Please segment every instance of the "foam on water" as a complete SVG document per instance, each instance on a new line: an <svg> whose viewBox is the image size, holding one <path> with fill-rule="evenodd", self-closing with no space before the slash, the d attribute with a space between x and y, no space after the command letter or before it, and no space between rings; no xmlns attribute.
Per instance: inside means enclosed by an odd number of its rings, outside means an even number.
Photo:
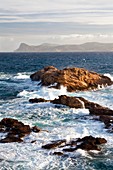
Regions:
<svg viewBox="0 0 113 170"><path fill-rule="evenodd" d="M14 75L14 79L29 79L29 76L27 72L27 74L25 73L17 73L17 74L15 77Z"/></svg>
<svg viewBox="0 0 113 170"><path fill-rule="evenodd" d="M69 94L68 93L66 89L66 87L61 86L61 89L60 90L52 88L44 87L40 88L36 91L30 91L24 90L17 95L18 97L31 98L43 98L47 100L52 100L56 98L58 98L58 96L63 95Z"/></svg>

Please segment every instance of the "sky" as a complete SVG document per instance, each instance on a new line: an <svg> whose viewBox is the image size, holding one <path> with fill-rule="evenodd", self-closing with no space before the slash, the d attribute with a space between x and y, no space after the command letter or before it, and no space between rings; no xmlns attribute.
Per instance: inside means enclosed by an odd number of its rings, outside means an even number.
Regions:
<svg viewBox="0 0 113 170"><path fill-rule="evenodd" d="M81 44L87 42L98 42L113 43L113 0L55 0L0 0L0 52L6 52L13 51L19 47L20 43L26 43L29 45L38 45L43 43L66 44Z"/></svg>

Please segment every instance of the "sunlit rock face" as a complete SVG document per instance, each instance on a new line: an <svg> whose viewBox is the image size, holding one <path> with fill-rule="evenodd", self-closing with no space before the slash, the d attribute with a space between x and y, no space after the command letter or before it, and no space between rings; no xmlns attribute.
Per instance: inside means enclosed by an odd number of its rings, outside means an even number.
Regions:
<svg viewBox="0 0 113 170"><path fill-rule="evenodd" d="M66 68L62 70L58 70L58 69L52 66L48 66L43 69L38 71L30 76L31 80L36 81L40 81L40 84L43 86L50 86L58 89L62 86L66 87L68 92L78 91L91 90L97 89L99 87L104 86L108 86L113 84L113 83L110 78L101 74L95 73L97 72L92 72L82 68Z"/></svg>

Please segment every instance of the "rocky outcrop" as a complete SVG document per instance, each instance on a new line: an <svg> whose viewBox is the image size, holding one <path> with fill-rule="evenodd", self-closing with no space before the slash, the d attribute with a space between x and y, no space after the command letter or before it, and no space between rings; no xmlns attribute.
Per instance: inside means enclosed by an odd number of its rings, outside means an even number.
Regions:
<svg viewBox="0 0 113 170"><path fill-rule="evenodd" d="M107 143L106 139L102 138L98 138L98 137L96 138L92 136L84 136L86 137L71 140L71 141L67 143L65 139L63 140L54 141L45 145L42 146L42 148L47 149L51 149L60 148L61 151L60 152L56 152L56 151L52 154L56 155L61 155L65 152L72 152L77 150L78 149L87 150L85 151L95 150L99 151L102 149L99 146L99 145Z"/></svg>
<svg viewBox="0 0 113 170"><path fill-rule="evenodd" d="M59 89L61 86L62 85L67 88L67 91L71 92L76 91L96 89L99 87L97 86L103 86L112 85L113 83L109 77L99 74L95 73L96 72L91 72L85 69L81 68L66 68L62 70L58 70L58 69L52 66L48 66L43 69L38 71L30 76L31 80L36 81L40 81L40 84L43 86L50 86Z"/></svg>
<svg viewBox="0 0 113 170"><path fill-rule="evenodd" d="M48 102L48 101L54 104L60 104L68 106L71 108L84 108L89 109L90 114L99 116L100 115L104 115L113 116L113 110L110 109L106 107L104 107L96 103L92 102L89 101L81 97L73 97L64 95L60 95L58 99L50 100L40 99L42 98L38 99L30 99L29 101L33 103L44 102Z"/></svg>
<svg viewBox="0 0 113 170"><path fill-rule="evenodd" d="M41 129L36 126L35 126L31 128L30 127L29 125L25 125L21 122L15 119L9 118L5 118L1 120L0 123L0 132L8 134L6 136L6 137L0 140L0 143L18 142L22 142L23 140L22 138L26 136L27 135L28 135L32 132L33 132L37 133L41 131Z"/></svg>

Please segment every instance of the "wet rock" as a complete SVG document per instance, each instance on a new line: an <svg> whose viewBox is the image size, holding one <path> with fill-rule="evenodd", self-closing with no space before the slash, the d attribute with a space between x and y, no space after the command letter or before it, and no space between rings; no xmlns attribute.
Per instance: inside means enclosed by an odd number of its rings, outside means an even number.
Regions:
<svg viewBox="0 0 113 170"><path fill-rule="evenodd" d="M15 119L9 118L5 118L1 120L0 123L0 132L4 133L8 133L7 134L5 138L0 140L0 143L18 142L22 142L23 140L21 138L25 137L25 136L30 134L32 131L36 133L40 132L41 129L36 126L35 126L31 128L30 127L29 125L25 125L21 122Z"/></svg>
<svg viewBox="0 0 113 170"><path fill-rule="evenodd" d="M81 97L78 98L83 102L84 102L84 107L87 109L89 109L90 114L97 115L110 115L108 116L113 115L113 110L110 109L106 107L104 107L96 103L92 102L89 101Z"/></svg>
<svg viewBox="0 0 113 170"><path fill-rule="evenodd" d="M79 139L75 142L80 142L79 146L78 144L77 146L77 150L78 148L89 151L90 150L100 150L98 151L102 150L98 147L98 145L103 144L105 144L107 142L106 139L102 138L95 138L91 136L87 136L81 139Z"/></svg>
<svg viewBox="0 0 113 170"><path fill-rule="evenodd" d="M13 136L11 137L7 137L3 139L0 140L0 143L5 143L18 142L23 142L23 140L22 139L18 137Z"/></svg>
<svg viewBox="0 0 113 170"><path fill-rule="evenodd" d="M63 154L63 152L54 152L53 155L55 155L62 156Z"/></svg>
<svg viewBox="0 0 113 170"><path fill-rule="evenodd" d="M60 104L68 106L72 108L83 108L83 103L78 99L80 98L74 97L70 97L65 95L61 95L61 96L58 97L60 98L52 100L51 103L56 104Z"/></svg>
<svg viewBox="0 0 113 170"><path fill-rule="evenodd" d="M32 126L32 131L36 133L39 133L41 130L39 127L35 126L33 128Z"/></svg>
<svg viewBox="0 0 113 170"><path fill-rule="evenodd" d="M66 68L62 70L58 70L58 69L52 66L48 66L43 69L38 71L30 76L31 80L36 81L41 81L40 85L41 84L43 86L50 86L50 85L55 88L59 89L62 84L65 87L67 87L67 91L71 92L74 91L78 91L94 89L98 88L98 86L103 86L112 85L113 83L109 77L99 74L95 73L96 72L91 72L85 69L81 68Z"/></svg>
<svg viewBox="0 0 113 170"><path fill-rule="evenodd" d="M33 99L29 99L29 102L32 103L38 103L42 102L46 102L49 101L42 98L35 98Z"/></svg>
<svg viewBox="0 0 113 170"><path fill-rule="evenodd" d="M105 128L109 129L113 128L113 117L111 116L105 115L101 115L100 117L99 115L99 120L103 122L104 122L105 126Z"/></svg>
<svg viewBox="0 0 113 170"><path fill-rule="evenodd" d="M100 151L101 149L100 145L101 147L101 145L106 143L107 141L106 139L102 138L98 138L98 137L96 138L92 136L84 136L86 137L76 139L71 141L68 143L66 143L66 140L63 140L55 141L49 144L42 146L42 148L47 149L51 149L60 148L61 151L59 152L63 154L63 152L73 152L77 150L77 149L81 149L86 151L95 150ZM57 151L53 152L56 154L57 154Z"/></svg>
<svg viewBox="0 0 113 170"><path fill-rule="evenodd" d="M59 140L57 141L53 141L53 142L42 146L42 148L47 149L52 149L60 146L66 142L66 140Z"/></svg>
<svg viewBox="0 0 113 170"><path fill-rule="evenodd" d="M40 102L48 102L48 101L54 104L60 104L68 106L71 108L84 108L89 109L90 114L95 115L106 115L113 116L113 110L110 109L106 107L104 107L96 103L92 102L89 101L81 97L75 97L63 95L59 96L59 98L53 100L37 99L29 99L32 100L37 103L37 101Z"/></svg>

